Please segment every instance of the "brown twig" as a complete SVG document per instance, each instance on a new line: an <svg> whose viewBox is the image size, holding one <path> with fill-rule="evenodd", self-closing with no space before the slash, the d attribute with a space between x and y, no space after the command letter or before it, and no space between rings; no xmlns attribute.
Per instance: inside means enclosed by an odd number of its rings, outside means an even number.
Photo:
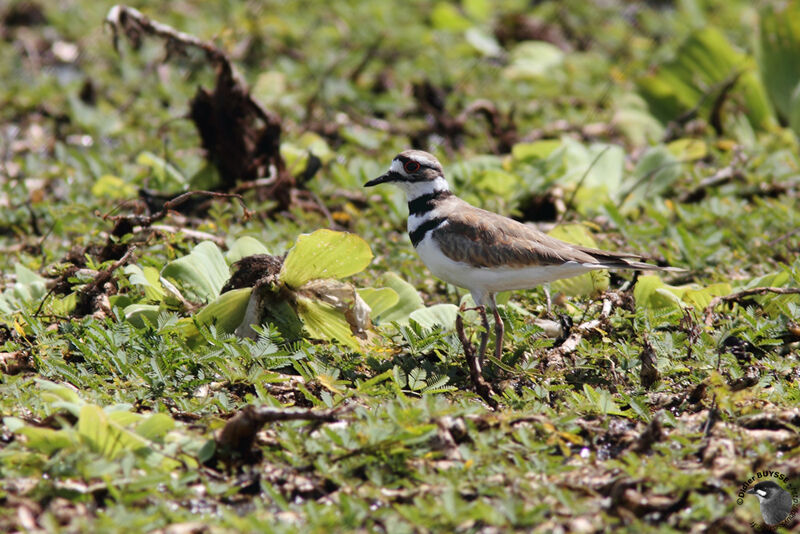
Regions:
<svg viewBox="0 0 800 534"><path fill-rule="evenodd" d="M176 234L180 233L190 239L197 241L211 241L218 245L221 248L226 248L225 238L216 235L188 228L183 228L170 225L153 225L149 228L155 232L160 232L168 234Z"/></svg>
<svg viewBox="0 0 800 534"><path fill-rule="evenodd" d="M244 220L248 219L252 216L252 212L248 209L242 196L235 193L221 193L209 191L196 190L183 193L165 202L162 209L148 216L136 215L113 215L107 214L103 215L103 220L111 220L115 222L124 220L131 225L137 225L147 227L151 225L155 222L164 218L173 209L179 206L194 196L208 196L218 198L234 198L238 199L244 211Z"/></svg>
<svg viewBox="0 0 800 534"><path fill-rule="evenodd" d="M770 241L767 245L771 247L774 246L784 240L788 239L796 234L800 233L800 227L798 227Z"/></svg>
<svg viewBox="0 0 800 534"><path fill-rule="evenodd" d="M772 293L782 295L800 294L800 288L761 287L757 287L740 291L732 294L714 297L706 308L704 313L705 319L705 325L710 326L713 322L713 311L718 305L724 302L737 302L744 298L756 295L762 295L768 293Z"/></svg>
<svg viewBox="0 0 800 534"><path fill-rule="evenodd" d="M127 263L136 248L135 246L130 246L123 256L106 269L99 271L92 281L86 284L78 293L77 303L73 312L74 315L87 315L93 312L94 305L93 304L94 299L101 293L103 287L111 278L115 270Z"/></svg>
<svg viewBox="0 0 800 534"><path fill-rule="evenodd" d="M248 405L231 418L219 432L215 439L217 447L217 459L227 461L236 457L247 458L250 454L256 435L266 423L273 422L299 420L318 422L334 422L340 420L342 415L349 411L348 407L325 410L294 408L277 408L269 406L260 406Z"/></svg>
<svg viewBox="0 0 800 534"><path fill-rule="evenodd" d="M733 166L729 166L721 169L712 175L702 180L694 189L683 192L678 198L680 203L695 203L706 197L706 191L710 188L722 185L736 179L740 179L744 177L743 172Z"/></svg>
<svg viewBox="0 0 800 534"><path fill-rule="evenodd" d="M233 75L232 66L225 53L215 46L187 33L181 32L167 25L152 20L136 9L128 6L120 5L115 5L108 11L105 22L112 29L114 49L118 50L118 37L121 30L136 48L140 47L143 34L149 34L158 36L166 40L168 52L177 49L183 49L191 47L199 49L205 53L206 57L218 65L230 70Z"/></svg>

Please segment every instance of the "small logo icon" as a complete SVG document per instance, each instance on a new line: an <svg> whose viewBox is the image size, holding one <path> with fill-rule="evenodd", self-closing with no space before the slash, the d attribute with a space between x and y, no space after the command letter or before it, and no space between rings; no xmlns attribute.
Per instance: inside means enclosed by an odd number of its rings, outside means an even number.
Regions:
<svg viewBox="0 0 800 534"><path fill-rule="evenodd" d="M758 499L763 523L755 521L751 523L752 527L760 531L773 530L778 526L794 518L797 512L797 508L800 503L800 485L791 483L783 473L775 471L765 470L757 473L751 477L742 485L738 494L737 505L743 505L746 495L753 495Z"/></svg>

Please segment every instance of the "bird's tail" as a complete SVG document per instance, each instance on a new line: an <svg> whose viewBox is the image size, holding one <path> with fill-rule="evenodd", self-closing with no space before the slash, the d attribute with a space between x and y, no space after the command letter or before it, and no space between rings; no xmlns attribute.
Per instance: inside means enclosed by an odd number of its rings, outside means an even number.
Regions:
<svg viewBox="0 0 800 534"><path fill-rule="evenodd" d="M623 269L646 270L656 271L677 272L685 272L686 269L668 266L660 266L638 261L622 260L608 264L603 263L604 268L611 269Z"/></svg>

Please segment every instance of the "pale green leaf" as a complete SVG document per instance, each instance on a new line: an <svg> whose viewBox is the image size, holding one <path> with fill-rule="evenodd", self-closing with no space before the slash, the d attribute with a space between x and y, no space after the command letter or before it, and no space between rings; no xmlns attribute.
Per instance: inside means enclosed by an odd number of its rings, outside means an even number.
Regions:
<svg viewBox="0 0 800 534"><path fill-rule="evenodd" d="M378 323L383 321L382 315L396 305L399 301L399 296L396 291L390 288L364 288L358 290L358 293L370 308L371 312L370 316L373 322Z"/></svg>
<svg viewBox="0 0 800 534"><path fill-rule="evenodd" d="M310 337L317 339L335 340L355 350L360 349L360 344L351 331L350 326L343 313L337 310L332 305L315 300L299 296L296 300L296 309Z"/></svg>
<svg viewBox="0 0 800 534"><path fill-rule="evenodd" d="M560 148L562 144L561 140L551 140L543 140L532 142L528 142L518 143L512 146L512 158L517 161L527 161L532 160L545 159L551 155L556 149Z"/></svg>
<svg viewBox="0 0 800 534"><path fill-rule="evenodd" d="M5 426L12 432L26 437L25 445L32 450L36 451L49 456L63 449L71 447L73 443L68 432L63 430L59 430L43 427L37 427L25 424L23 420L13 417L5 417L3 420Z"/></svg>
<svg viewBox="0 0 800 534"><path fill-rule="evenodd" d="M114 199L130 198L136 195L137 189L134 185L126 183L123 179L113 175L106 174L99 177L92 186L91 191L92 195L96 197L102 197Z"/></svg>
<svg viewBox="0 0 800 534"><path fill-rule="evenodd" d="M497 57L503 54L503 49L494 36L477 28L470 28L465 33L465 38L478 52L487 57Z"/></svg>
<svg viewBox="0 0 800 534"><path fill-rule="evenodd" d="M50 403L61 401L77 405L83 405L84 401L80 397L74 387L39 379L37 381L38 387L44 391L41 395L43 401Z"/></svg>
<svg viewBox="0 0 800 534"><path fill-rule="evenodd" d="M362 238L354 234L321 229L309 234L300 235L295 245L289 252L283 265L279 278L288 286L295 289L314 279L335 278L343 278L362 271L370 262L373 256L369 246Z"/></svg>
<svg viewBox="0 0 800 534"><path fill-rule="evenodd" d="M383 277L383 282L398 294L398 300L397 304L385 311L380 320L385 323L396 322L402 325L408 324L409 316L413 311L424 307L424 303L421 297L415 288L401 278L396 273L390 272Z"/></svg>
<svg viewBox="0 0 800 534"><path fill-rule="evenodd" d="M680 299L688 288L682 288L666 285L657 275L645 275L638 278L634 291L634 297L637 308L652 310L668 308L678 310L682 308Z"/></svg>
<svg viewBox="0 0 800 534"><path fill-rule="evenodd" d="M148 417L136 426L135 433L150 441L162 438L175 427L175 421L168 415L164 413L156 413Z"/></svg>
<svg viewBox="0 0 800 534"><path fill-rule="evenodd" d="M147 326L154 326L158 324L158 316L160 312L160 306L155 304L140 304L137 303L126 306L123 310L123 314L126 320L138 328L141 328Z"/></svg>
<svg viewBox="0 0 800 534"><path fill-rule="evenodd" d="M161 276L172 280L183 290L184 296L191 300L201 302L208 302L218 296L222 287L229 278L229 269L218 246L211 241L204 241L195 246L190 254L172 261L162 269Z"/></svg>
<svg viewBox="0 0 800 534"><path fill-rule="evenodd" d="M463 16L455 5L447 2L439 2L433 8L430 15L433 26L438 29L447 30L465 30L473 25L467 18Z"/></svg>
<svg viewBox="0 0 800 534"><path fill-rule="evenodd" d="M424 328L429 330L433 328L437 325L446 331L451 331L455 329L455 324L458 313L459 307L453 304L445 304L436 304L432 306L415 310L409 315L409 319L415 322Z"/></svg>
<svg viewBox="0 0 800 534"><path fill-rule="evenodd" d="M164 191L176 191L182 189L186 184L186 179L175 167L167 162L162 158L148 151L141 152L136 160L138 164L146 166L151 169L153 179L149 185L153 188Z"/></svg>
<svg viewBox="0 0 800 534"><path fill-rule="evenodd" d="M565 55L563 51L553 44L543 41L523 41L510 51L510 63L504 70L504 75L511 80L538 79L547 76L551 70L559 66L563 63Z"/></svg>
<svg viewBox="0 0 800 534"><path fill-rule="evenodd" d="M683 163L705 158L708 154L708 148L706 142L700 139L688 138L683 138L670 142L666 146L670 153Z"/></svg>
<svg viewBox="0 0 800 534"><path fill-rule="evenodd" d="M160 281L160 274L158 270L151 266L146 266L142 268L134 264L125 266L124 272L128 277L130 283L135 285L140 286L144 289L146 298L151 301L159 302L166 296L165 292Z"/></svg>
<svg viewBox="0 0 800 534"><path fill-rule="evenodd" d="M233 333L243 320L253 288L241 288L226 292L198 312L192 320L182 320L180 329L186 337L193 337L198 333L194 321L201 325L214 325L219 333Z"/></svg>
<svg viewBox="0 0 800 534"><path fill-rule="evenodd" d="M260 254L269 254L269 251L265 245L258 240L250 236L243 236L236 240L229 248L229 249L225 255L226 262L230 265L243 258L248 256Z"/></svg>
<svg viewBox="0 0 800 534"><path fill-rule="evenodd" d="M682 301L693 306L698 310L702 310L706 308L714 297L728 295L733 291L731 285L727 283L717 283L698 289L687 289L682 297Z"/></svg>

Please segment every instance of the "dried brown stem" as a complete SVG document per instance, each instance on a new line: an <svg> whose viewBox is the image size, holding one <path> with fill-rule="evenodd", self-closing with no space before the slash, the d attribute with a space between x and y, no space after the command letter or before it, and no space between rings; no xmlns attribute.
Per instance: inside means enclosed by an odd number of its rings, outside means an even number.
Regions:
<svg viewBox="0 0 800 534"><path fill-rule="evenodd" d="M471 379L476 392L488 405L494 409L498 409L498 402L492 397L495 394L490 384L483 377L481 366L478 355L475 353L475 349L471 342L467 339L464 329L462 314L458 313L456 317L456 332L464 350L469 369Z"/></svg>
<svg viewBox="0 0 800 534"><path fill-rule="evenodd" d="M96 297L101 294L104 285L111 280L113 273L121 266L126 264L136 249L136 246L130 246L123 256L106 269L99 271L92 281L85 285L78 293L77 303L73 314L78 316L83 315L87 315L93 312L95 307L94 302Z"/></svg>
<svg viewBox="0 0 800 534"><path fill-rule="evenodd" d="M123 220L132 225L138 225L143 227L147 227L167 216L169 211L179 206L194 196L208 196L218 198L234 198L238 199L244 211L244 220L248 219L252 215L252 211L248 210L242 196L234 193L222 193L196 190L183 193L164 203L162 209L148 216L136 215L111 215L107 214L103 216L104 220L118 221Z"/></svg>
<svg viewBox="0 0 800 534"><path fill-rule="evenodd" d="M124 33L136 49L140 46L143 34L154 35L167 40L167 51L178 49L196 48L204 52L207 58L216 64L226 69L232 74L235 73L226 54L221 50L212 44L201 40L194 36L177 30L165 24L152 20L135 8L123 5L115 5L108 11L105 22L112 29L114 49L118 50L118 38L120 32Z"/></svg>
<svg viewBox="0 0 800 534"><path fill-rule="evenodd" d="M276 408L269 406L258 406L248 405L229 420L216 437L217 451L217 458L226 461L235 457L244 458L249 457L256 435L266 423L280 421L301 420L317 422L333 422L338 421L348 408L338 408L327 410L292 408Z"/></svg>
<svg viewBox="0 0 800 534"><path fill-rule="evenodd" d="M761 287L757 287L744 290L728 295L714 297L706 308L704 313L705 317L705 324L709 326L713 323L713 311L718 305L724 302L737 302L747 297L769 293L784 295L800 294L800 288Z"/></svg>

